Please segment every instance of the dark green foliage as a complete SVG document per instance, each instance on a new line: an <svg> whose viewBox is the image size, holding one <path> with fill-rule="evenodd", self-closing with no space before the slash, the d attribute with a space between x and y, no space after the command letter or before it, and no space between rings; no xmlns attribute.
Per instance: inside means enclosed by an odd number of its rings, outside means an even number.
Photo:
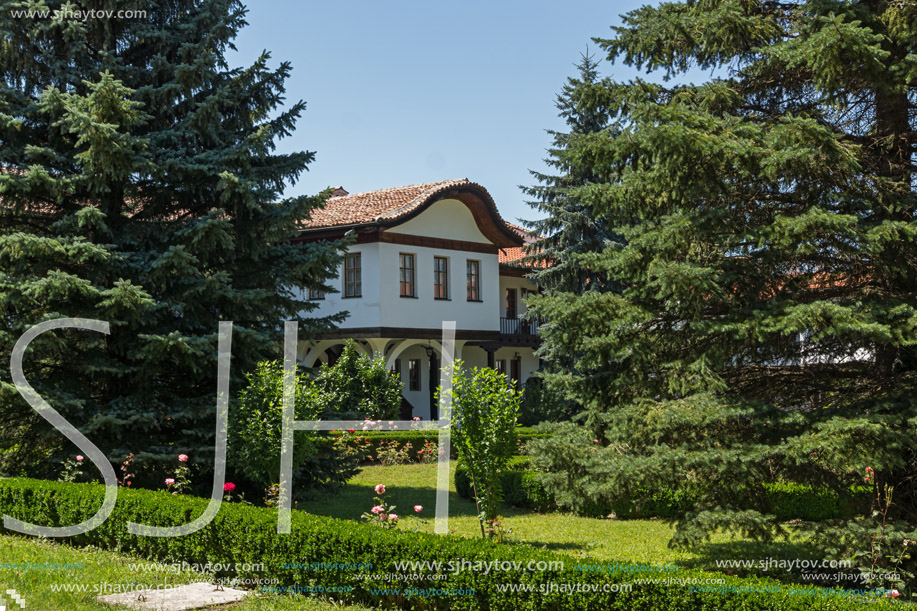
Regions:
<svg viewBox="0 0 917 611"><path fill-rule="evenodd" d="M592 96L602 91L598 71L598 64L592 55L583 55L578 65L578 78L569 78L557 98L555 104L569 131L563 132L548 130L553 140L546 163L559 174L553 175L530 171L540 185L522 188L523 192L534 199L528 203L544 218L525 223L537 238L530 249L528 260L536 266L531 278L547 293L558 291L579 294L588 290L603 291L608 288L606 275L599 270L583 265L582 255L603 251L609 241L616 242L621 240L606 223L576 196L574 189L606 180L607 173L600 167L587 167L570 162L567 152L578 136L607 132L611 125L611 113L604 107L590 103Z"/></svg>
<svg viewBox="0 0 917 611"><path fill-rule="evenodd" d="M355 342L348 339L341 354L333 366L322 364L313 382L315 404L322 419L390 419L396 417L401 403L401 383L398 375L393 375L388 370L382 357L374 359L357 352Z"/></svg>
<svg viewBox="0 0 917 611"><path fill-rule="evenodd" d="M234 391L259 360L277 357L282 320L299 319L301 338L331 328L342 316L316 320L298 287L325 287L339 261L341 243L291 244L299 223L324 201L322 197L282 197L315 156L310 152L277 153L278 141L292 132L305 104L297 101L283 108L284 84L292 69L287 62L271 68L267 52L246 68L229 67L224 56L244 22L245 8L236 0L159 0L150 2L101 3L107 8L145 10L145 19L14 18L10 9L35 7L31 2L5 2L0 17L0 359L7 364L13 343L36 322L67 316L110 321L111 335L80 331L51 332L37 338L25 360L25 375L38 392L115 461L134 451L139 470L172 460L178 452L188 453L196 464L211 462L215 421L218 321L234 321L232 380ZM76 453L15 393L6 367L0 373L0 471L25 474L55 467L41 462ZM63 5L57 0L41 3L53 12Z"/></svg>
<svg viewBox="0 0 917 611"><path fill-rule="evenodd" d="M277 535L277 511L225 502L212 522L200 531L183 537L161 538L136 536L126 533L127 521L160 526L178 525L203 512L208 500L149 491L121 489L114 513L104 524L92 531L64 541L77 546L94 546L136 554L150 560L233 566L237 563L263 563L264 571L249 574L237 573L240 578L277 579L280 586L351 586L353 591L342 595L345 601L408 609L522 611L557 611L574 607L587 611L760 611L780 609L786 611L863 609L859 602L812 588L808 594L791 594L787 585L781 593L727 591L728 587L776 588L778 584L771 580L725 577L724 591L699 591L663 584L645 584L626 592L603 592L603 584L630 584L634 574L622 572L580 572L576 565L596 565L596 560L555 554L525 546L495 545L489 541L385 530L367 525L292 511L292 534ZM87 519L101 504L103 486L19 479L0 480L0 513L46 525L68 525ZM410 582L415 588L474 589L473 596L403 597L372 591L392 587L392 583L371 576L397 572L394 562L422 561L447 563L458 560L490 562L494 560L515 562L564 561L564 569L512 571L441 570L444 579L422 579ZM371 563L372 571L310 570L310 563ZM588 584L589 592L539 592L541 583ZM499 592L497 586L505 584L532 584L534 592ZM679 570L676 577L707 579L721 574ZM871 597L872 608L890 603ZM370 573L370 579L356 579L357 573Z"/></svg>
<svg viewBox="0 0 917 611"><path fill-rule="evenodd" d="M527 461L514 464L514 458L508 465L508 469L502 472L500 476L500 483L502 490L502 502L508 505L540 511L547 511L555 507L552 495L547 492L538 480L538 473L524 469ZM454 480L457 494L462 498L473 499L473 493L470 476L467 469L459 464L455 469Z"/></svg>
<svg viewBox="0 0 917 611"><path fill-rule="evenodd" d="M607 450L588 438L583 428L569 423L560 426L539 428L553 430L553 435L545 435L527 445L528 461L535 468L539 484L549 498L557 498L558 506L585 516L602 517L612 514L624 519L657 517L682 518L710 493L698 483L674 487L663 485L648 486L639 484L620 489L611 489L605 485L602 468L606 468ZM739 504L741 510L754 509L773 516L777 522L792 520L821 521L842 518L864 513L869 508L871 489L865 486L858 486L839 492L825 487L778 481L765 483L756 492L757 505ZM621 455L615 461L628 461L628 455Z"/></svg>
<svg viewBox="0 0 917 611"><path fill-rule="evenodd" d="M283 405L283 364L281 360L259 362L254 373L246 375L247 385L240 393L230 412L228 459L229 477L259 497L267 487L280 480L281 428ZM294 467L293 483L296 494L301 495L315 489L332 490L341 486L358 471L358 463L360 456L346 448L335 449L335 439L327 433L311 433L300 431L294 433L293 463ZM296 420L318 420L322 414L316 397L318 392L306 374L298 374L296 378L296 390L294 414Z"/></svg>
<svg viewBox="0 0 917 611"><path fill-rule="evenodd" d="M543 379L536 377L531 377L525 383L519 421L523 426L533 426L545 422L556 422L569 419L576 413L576 407L570 402L565 400L557 390L545 384Z"/></svg>
<svg viewBox="0 0 917 611"><path fill-rule="evenodd" d="M586 292L605 293L619 288L603 269L587 263L587 257L608 248L620 246L623 238L579 195L578 190L608 181L612 173L601 164L579 164L570 155L570 150L582 136L613 133L612 113L605 106L594 103L594 98L603 91L597 63L592 56L585 54L578 65L578 77L568 79L554 104L567 125L567 131L547 131L554 138L545 162L556 174L529 171L539 184L521 188L526 195L532 198L528 203L538 212L539 220L524 223L536 239L528 248L526 261L534 270L530 277L545 295L580 295ZM558 348L555 342L543 342L538 351L547 372L559 374L578 368L575 354ZM549 414L536 413L526 418L525 424L536 424L535 419L554 421L563 419L571 412L580 410L583 405L576 401L568 401L564 409L551 409ZM547 380L553 394L569 398L555 378L548 375ZM535 309L528 314L536 318L543 318ZM542 326L552 324L547 319Z"/></svg>
<svg viewBox="0 0 917 611"><path fill-rule="evenodd" d="M900 559L904 539L917 539L917 265L917 199L914 161L917 150L917 4L891 1L752 2L745 0L704 0L647 6L627 14L608 40L597 41L612 60L675 78L698 66L714 76L696 85L608 79L576 87L581 112L606 112L615 129L573 135L558 156L578 172L599 172L602 179L567 191L586 211L625 238L579 260L620 291L554 291L528 299L532 314L551 322L541 327L545 355L563 365L545 376L586 409L587 440L599 439L598 447L556 479L569 495L635 497L639 489L687 490L698 481L716 484L698 488L697 508L679 520L674 545L695 545L720 527L766 541L784 531L767 502L767 484L788 481L839 495L864 482L865 468L874 469L872 510L846 520L804 525L822 553L838 559L854 557L864 570L893 570L904 575L917 572L917 555ZM904 587L903 583L880 579L868 585ZM578 445L557 461L574 459Z"/></svg>

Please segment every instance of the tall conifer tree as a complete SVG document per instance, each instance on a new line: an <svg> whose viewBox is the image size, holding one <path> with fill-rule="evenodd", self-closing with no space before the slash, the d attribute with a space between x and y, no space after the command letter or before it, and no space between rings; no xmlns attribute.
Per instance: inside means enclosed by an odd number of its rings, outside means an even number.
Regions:
<svg viewBox="0 0 917 611"><path fill-rule="evenodd" d="M577 135L599 133L609 129L609 111L601 105L590 104L590 92L601 90L597 61L589 53L583 55L577 66L578 76L569 78L558 95L555 104L567 127L567 131L547 130L553 141L545 163L558 174L529 171L539 184L522 188L524 193L533 199L529 203L543 218L525 223L537 239L531 246L530 261L535 264L532 279L544 290L549 292L562 291L580 293L586 290L600 290L605 287L604 276L588 269L577 255L602 251L606 240L617 238L591 210L571 196L570 189L602 181L611 172L601 167L594 168L575 164L569 155L570 140Z"/></svg>
<svg viewBox="0 0 917 611"><path fill-rule="evenodd" d="M203 461L212 460L216 390L216 339L219 320L234 321L232 374L235 382L261 358L277 358L280 323L311 310L296 287L323 285L339 259L340 244L292 245L298 223L323 201L321 197L281 197L313 159L312 152L277 153L276 142L291 133L305 105L301 101L282 108L290 63L271 68L267 51L247 68L230 67L225 57L244 22L245 10L236 0L99 1L80 6L52 1L4 3L0 21L0 362L8 363L13 342L34 323L60 317L82 317L110 321L111 335L82 331L49 332L35 340L25 359L27 380L51 404L115 460L132 451L140 461L173 458L179 450ZM64 440L26 405L11 384L6 367L0 375L0 417L3 421L3 472L34 472L42 459L53 458ZM124 18L80 17L71 11L86 9L136 12ZM326 327L335 321L305 318L301 335ZM51 11L26 16L24 10Z"/></svg>
<svg viewBox="0 0 917 611"><path fill-rule="evenodd" d="M697 85L671 85L639 79L584 87L587 105L608 111L620 130L572 135L565 158L578 172L608 171L607 180L572 188L568 194L625 238L625 244L585 258L590 269L623 286L623 292L562 292L535 300L535 310L552 322L544 328L547 349L574 361L572 373L563 378L568 391L588 408L593 433L607 443L605 465L595 476L609 496L643 495L646 489L688 488L700 495L697 508L680 521L676 542L691 543L723 525L765 538L780 531L765 485L779 480L829 488L843 496L854 486L868 484L880 511L893 499L882 526L867 515L814 528L829 555L887 562L917 523L917 212L914 167L917 126L917 3L892 0L773 2L742 0L665 2L629 13L610 39L597 41L613 60L675 78L697 67L718 76ZM614 364L614 377L590 374ZM865 483L867 466L876 474Z"/></svg>
<svg viewBox="0 0 917 611"><path fill-rule="evenodd" d="M620 243L621 237L613 233L607 223L573 194L572 190L608 180L614 173L611 167L579 165L572 155L571 144L577 136L608 132L613 134L609 110L601 104L593 103L595 95L604 91L595 58L587 52L577 65L577 76L569 78L556 98L555 105L566 125L565 131L547 130L552 137L552 145L544 162L557 174L529 171L539 184L521 188L531 199L528 204L543 218L525 223L535 239L527 248L526 261L534 271L529 276L549 298L562 298L565 294L580 295L587 291L604 292L613 288L606 274L586 263L585 256L601 251L608 245ZM549 384L553 384L556 376L576 365L577 354L555 350L555 343L545 342L539 353L545 366L541 372ZM593 369L590 373L595 377L601 373ZM614 367L606 367L604 373L608 373Z"/></svg>

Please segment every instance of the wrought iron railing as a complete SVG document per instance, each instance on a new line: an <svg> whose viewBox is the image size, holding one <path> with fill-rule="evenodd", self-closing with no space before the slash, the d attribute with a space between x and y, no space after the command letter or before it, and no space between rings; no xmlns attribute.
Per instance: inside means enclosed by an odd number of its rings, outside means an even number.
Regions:
<svg viewBox="0 0 917 611"><path fill-rule="evenodd" d="M537 336L540 323L538 320L531 320L516 318L501 317L500 322L500 333L503 335L513 335L526 337L529 336Z"/></svg>

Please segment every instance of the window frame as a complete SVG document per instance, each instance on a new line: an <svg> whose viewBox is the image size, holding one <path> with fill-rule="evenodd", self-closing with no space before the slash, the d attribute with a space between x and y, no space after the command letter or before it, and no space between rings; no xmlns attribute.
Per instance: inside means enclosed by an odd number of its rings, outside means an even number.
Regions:
<svg viewBox="0 0 917 611"><path fill-rule="evenodd" d="M351 252L344 256L342 273L343 283L343 298L358 298L362 297L362 257L360 252ZM351 267L347 267L350 262L356 262Z"/></svg>
<svg viewBox="0 0 917 611"><path fill-rule="evenodd" d="M402 298L417 298L416 285L416 257L415 253L409 253L401 252L399 255L399 296ZM406 271L410 271L410 280L406 280ZM405 264L409 259L411 267L406 267ZM411 291L405 292L407 286Z"/></svg>
<svg viewBox="0 0 917 611"><path fill-rule="evenodd" d="M408 359L408 391L421 391L421 359Z"/></svg>
<svg viewBox="0 0 917 611"><path fill-rule="evenodd" d="M313 288L308 288L308 301L319 301L325 299L325 293L321 289Z"/></svg>
<svg viewBox="0 0 917 611"><path fill-rule="evenodd" d="M466 259L466 300L470 302L482 302L481 295L481 261L474 259ZM472 274L472 268L474 268L474 272Z"/></svg>
<svg viewBox="0 0 917 611"><path fill-rule="evenodd" d="M505 293L505 299L504 310L505 318L510 319L519 319L519 307L517 289L515 288L507 287ZM510 304L512 301L512 315L510 315ZM509 299L511 295L513 299Z"/></svg>
<svg viewBox="0 0 917 611"><path fill-rule="evenodd" d="M449 258L444 256L435 255L433 268L434 286L434 300L450 300L449 289ZM438 265L439 261L443 262L443 269L439 269ZM442 292L445 296L440 296L440 288L442 288Z"/></svg>

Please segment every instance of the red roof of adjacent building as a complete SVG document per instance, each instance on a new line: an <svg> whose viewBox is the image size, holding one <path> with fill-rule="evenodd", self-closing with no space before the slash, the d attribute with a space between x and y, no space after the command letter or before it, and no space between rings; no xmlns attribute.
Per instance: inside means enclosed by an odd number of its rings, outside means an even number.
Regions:
<svg viewBox="0 0 917 611"><path fill-rule="evenodd" d="M499 254L499 264L515 267L531 268L535 267L542 268L548 267L547 262L543 261L534 262L521 260L529 255L524 245L519 247L507 248L500 249ZM520 226L507 222L506 225L523 239L526 245L534 243L541 237Z"/></svg>

